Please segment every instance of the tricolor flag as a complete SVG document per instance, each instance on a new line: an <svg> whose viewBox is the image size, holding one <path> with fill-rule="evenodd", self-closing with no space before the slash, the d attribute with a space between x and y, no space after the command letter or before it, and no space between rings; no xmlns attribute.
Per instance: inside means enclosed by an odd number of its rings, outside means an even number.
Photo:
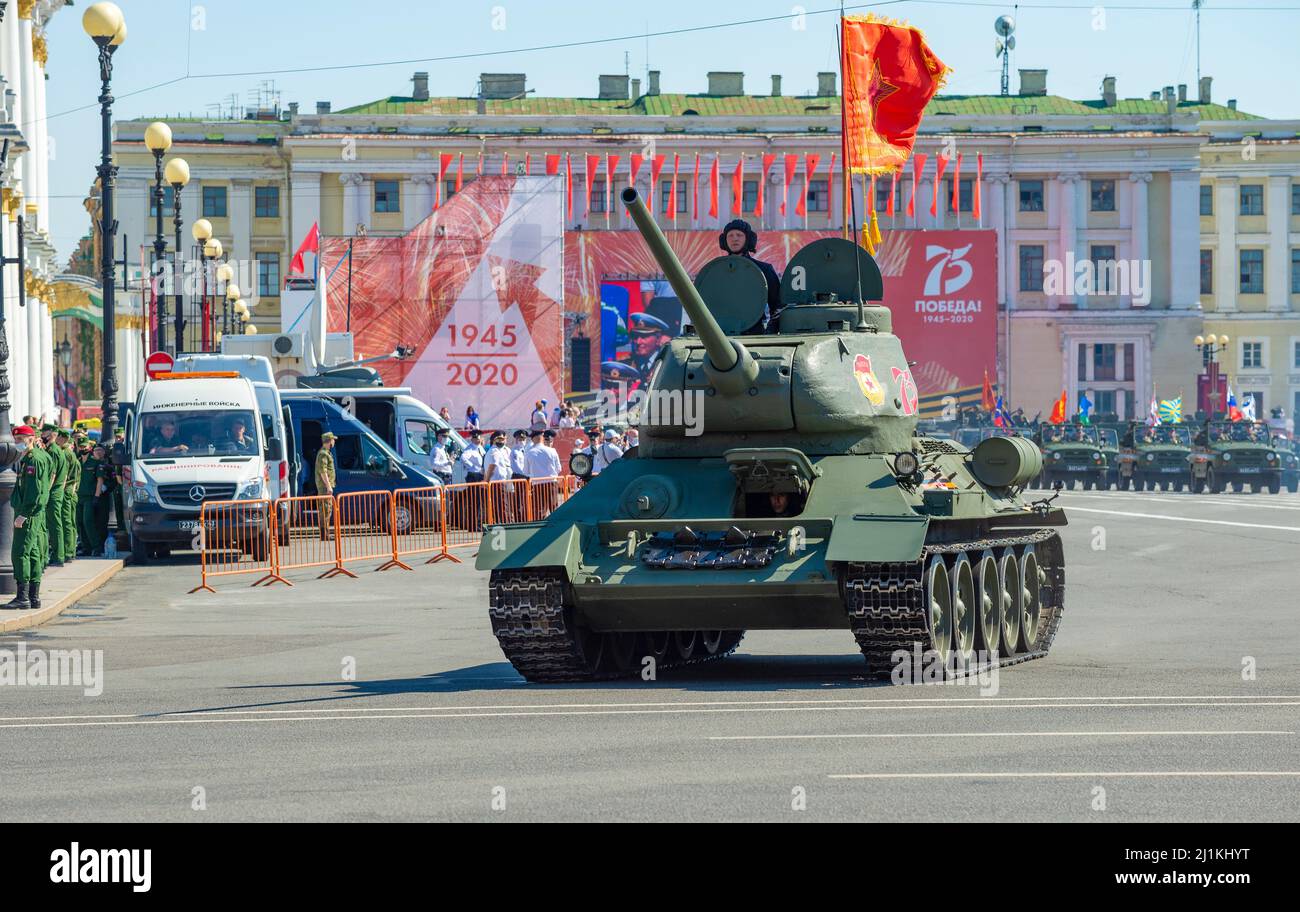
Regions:
<svg viewBox="0 0 1300 912"><path fill-rule="evenodd" d="M1153 395L1150 405L1148 418L1146 422L1148 426L1154 426L1162 423L1162 420L1159 405L1156 396Z"/></svg>
<svg viewBox="0 0 1300 912"><path fill-rule="evenodd" d="M1227 389L1227 416L1230 421L1237 421L1242 420L1243 416L1241 410L1238 406L1236 398L1231 386L1229 382Z"/></svg>

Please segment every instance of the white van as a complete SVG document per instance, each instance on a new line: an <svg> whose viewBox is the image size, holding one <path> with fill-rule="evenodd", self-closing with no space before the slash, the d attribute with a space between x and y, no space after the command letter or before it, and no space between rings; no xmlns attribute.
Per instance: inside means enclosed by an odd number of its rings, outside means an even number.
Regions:
<svg viewBox="0 0 1300 912"><path fill-rule="evenodd" d="M298 476L298 465L292 464L297 450L292 437L294 425L289 421L277 387L271 362L263 356L192 353L175 357L174 372L234 372L250 381L254 386L264 438L281 440L285 458L269 461L269 499L295 496L294 481Z"/></svg>
<svg viewBox="0 0 1300 912"><path fill-rule="evenodd" d="M254 384L240 375L191 373L174 377L148 380L138 394L127 430L126 451L130 461L129 482L124 494L132 557L138 563L176 549L190 549L199 523L201 504L210 501L266 499L270 486L270 462L284 459L283 438L267 437ZM266 552L267 540L253 541L254 554Z"/></svg>
<svg viewBox="0 0 1300 912"><path fill-rule="evenodd" d="M437 430L447 430L455 483L464 482L464 470L459 458L466 445L459 434L429 406L412 395L411 389L398 387L321 387L280 391L281 397L330 398L370 428L407 463L433 475L433 452Z"/></svg>

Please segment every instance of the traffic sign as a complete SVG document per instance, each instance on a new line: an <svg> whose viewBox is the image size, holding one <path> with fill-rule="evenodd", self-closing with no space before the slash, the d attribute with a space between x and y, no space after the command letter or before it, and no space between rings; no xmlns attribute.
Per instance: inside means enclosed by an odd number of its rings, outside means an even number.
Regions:
<svg viewBox="0 0 1300 912"><path fill-rule="evenodd" d="M161 351L157 351L149 355L145 363L146 372L149 378L156 379L160 374L173 371L174 365L174 360L168 353Z"/></svg>

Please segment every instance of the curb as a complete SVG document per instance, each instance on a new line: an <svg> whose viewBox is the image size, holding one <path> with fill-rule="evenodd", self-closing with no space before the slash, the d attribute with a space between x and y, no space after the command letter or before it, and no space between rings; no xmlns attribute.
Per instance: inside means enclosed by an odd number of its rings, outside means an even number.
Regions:
<svg viewBox="0 0 1300 912"><path fill-rule="evenodd" d="M103 585L124 568L123 559L104 560L104 566L92 577L79 584L71 591L46 604L38 611L29 614L0 621L0 634L42 625L56 617L69 607Z"/></svg>

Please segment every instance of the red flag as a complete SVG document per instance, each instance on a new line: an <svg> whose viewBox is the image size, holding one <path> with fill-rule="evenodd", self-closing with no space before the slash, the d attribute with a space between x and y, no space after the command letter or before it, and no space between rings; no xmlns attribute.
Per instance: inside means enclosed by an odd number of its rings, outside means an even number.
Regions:
<svg viewBox="0 0 1300 912"><path fill-rule="evenodd" d="M590 220L591 208L591 199L595 175L596 171L599 166L600 156L595 154L587 154L585 158L586 165L585 180L586 217Z"/></svg>
<svg viewBox="0 0 1300 912"><path fill-rule="evenodd" d="M951 210L956 213L960 214L960 176L962 157L962 153L958 152L954 165L953 179L953 184L951 196Z"/></svg>
<svg viewBox="0 0 1300 912"><path fill-rule="evenodd" d="M629 161L630 175L630 184L635 187L636 182L639 171L644 161L644 156L637 154L632 154Z"/></svg>
<svg viewBox="0 0 1300 912"><path fill-rule="evenodd" d="M779 211L784 219L787 213L788 194L795 172L797 166L798 156L794 154L785 154L784 159L783 193Z"/></svg>
<svg viewBox="0 0 1300 912"><path fill-rule="evenodd" d="M620 157L620 155L609 153L606 157L606 201L605 212L607 224L608 224L613 207L614 194L613 179L616 172Z"/></svg>
<svg viewBox="0 0 1300 912"><path fill-rule="evenodd" d="M503 176L507 175L508 171L508 151L503 153L503 157L501 169L501 175Z"/></svg>
<svg viewBox="0 0 1300 912"><path fill-rule="evenodd" d="M678 153L674 153L674 170L668 198L668 211L674 221L676 220L677 210L677 189L679 170L679 157Z"/></svg>
<svg viewBox="0 0 1300 912"><path fill-rule="evenodd" d="M796 216L806 216L807 212L806 208L808 189L819 165L820 155L811 153L805 153L805 187L796 204L795 211Z"/></svg>
<svg viewBox="0 0 1300 912"><path fill-rule="evenodd" d="M994 410L995 404L994 396L987 370L985 370L984 375L981 404L983 409L990 412Z"/></svg>
<svg viewBox="0 0 1300 912"><path fill-rule="evenodd" d="M1054 405L1048 421L1052 424L1061 424L1065 422L1067 402L1066 391L1063 390L1059 400Z"/></svg>
<svg viewBox="0 0 1300 912"><path fill-rule="evenodd" d="M743 177L744 157L742 152L732 178L732 201L731 210L732 214L738 216L743 214Z"/></svg>
<svg viewBox="0 0 1300 912"><path fill-rule="evenodd" d="M457 173L455 186L455 190L458 194L462 190L463 184L463 164L464 152L459 153Z"/></svg>
<svg viewBox="0 0 1300 912"><path fill-rule="evenodd" d="M558 175L559 171L560 158L560 154L546 154L545 159L545 174L549 176Z"/></svg>
<svg viewBox="0 0 1300 912"><path fill-rule="evenodd" d="M937 217L938 213L938 201L941 183L948 160L944 155L938 154L936 157L936 175L935 182L932 188L932 203L930 209L931 215Z"/></svg>
<svg viewBox="0 0 1300 912"><path fill-rule="evenodd" d="M302 243L297 249L291 261L289 272L293 274L301 275L305 273L304 260L304 252L310 252L319 255L319 232L318 223L313 223Z"/></svg>
<svg viewBox="0 0 1300 912"><path fill-rule="evenodd" d="M651 179L650 183L651 203L651 211L654 211L654 196L658 191L659 180L665 159L665 154L659 154L654 156L651 162Z"/></svg>
<svg viewBox="0 0 1300 912"><path fill-rule="evenodd" d="M776 158L775 154L767 153L762 156L761 163L761 174L759 182L754 213L755 216L761 218L764 210L764 203L765 189L770 169Z"/></svg>
<svg viewBox="0 0 1300 912"><path fill-rule="evenodd" d="M896 170L891 176L890 192L887 207L887 215L892 219L895 214L895 202L898 173Z"/></svg>
<svg viewBox="0 0 1300 912"><path fill-rule="evenodd" d="M718 216L719 206L720 162L719 157L716 152L714 159L710 168L710 176L709 180L710 194L709 214L710 218L715 218Z"/></svg>
<svg viewBox="0 0 1300 912"><path fill-rule="evenodd" d="M453 158L453 153L441 153L439 157L437 184L435 191L434 211L439 209L442 201L443 180Z"/></svg>
<svg viewBox="0 0 1300 912"><path fill-rule="evenodd" d="M927 155L923 153L916 153L912 160L913 168L913 177L907 210L907 214L910 218L915 216L915 204L918 186L923 173Z"/></svg>
<svg viewBox="0 0 1300 912"><path fill-rule="evenodd" d="M700 155L696 151L694 166L692 194L692 220L698 222L699 216L699 187L700 165Z"/></svg>
<svg viewBox="0 0 1300 912"><path fill-rule="evenodd" d="M572 165L570 153L565 153L566 187L566 192L567 220L573 222L573 199L572 176Z"/></svg>
<svg viewBox="0 0 1300 912"><path fill-rule="evenodd" d="M977 173L973 191L973 214L978 223L982 224L982 208L981 204L982 194L981 188L982 178L982 152L977 153Z"/></svg>
<svg viewBox="0 0 1300 912"><path fill-rule="evenodd" d="M525 154L524 171L522 172L526 175L531 174L531 153L530 151Z"/></svg>
<svg viewBox="0 0 1300 912"><path fill-rule="evenodd" d="M841 71L844 75L842 118L847 159L844 166L852 173L888 173L904 164L911 152L924 108L946 79L949 68L932 53L918 29L868 17L842 17Z"/></svg>

